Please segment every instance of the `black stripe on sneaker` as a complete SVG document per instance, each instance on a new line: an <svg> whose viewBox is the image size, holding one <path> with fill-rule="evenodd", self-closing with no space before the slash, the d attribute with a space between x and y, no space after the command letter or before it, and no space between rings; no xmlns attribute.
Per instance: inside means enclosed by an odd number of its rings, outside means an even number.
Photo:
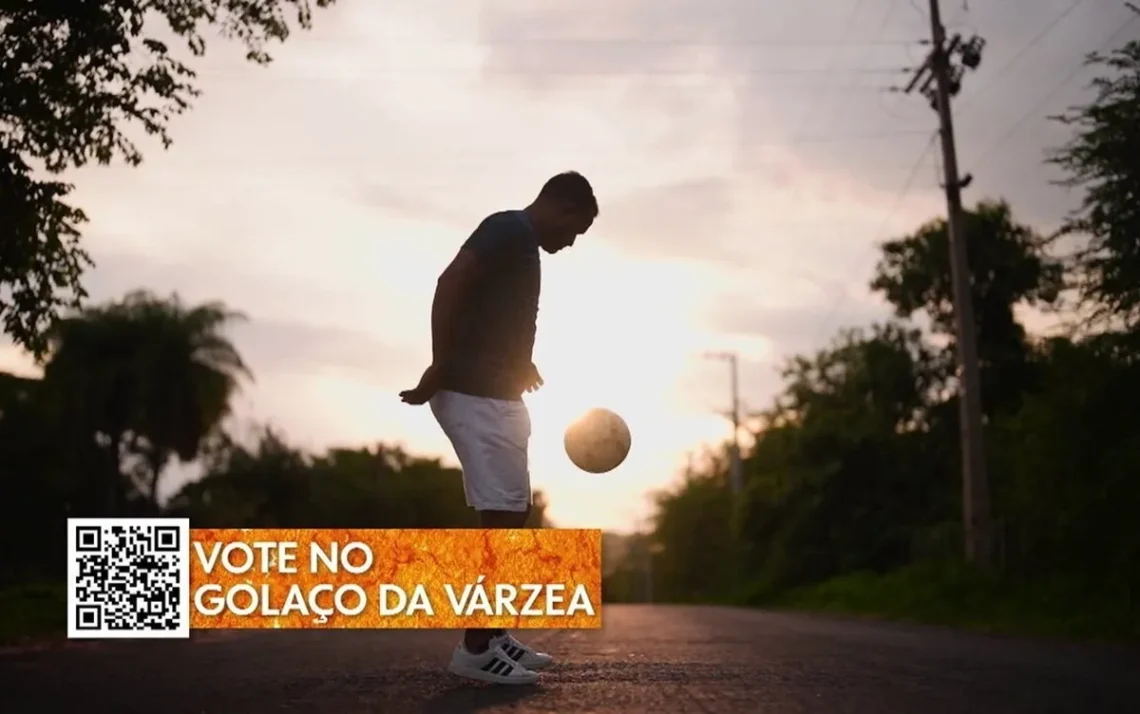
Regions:
<svg viewBox="0 0 1140 714"><path fill-rule="evenodd" d="M518 647L512 645L505 648L506 652L511 659L517 662L522 657L525 652L524 650Z"/></svg>
<svg viewBox="0 0 1140 714"><path fill-rule="evenodd" d="M492 658L483 666L481 668L482 671L489 672L499 661L498 659Z"/></svg>
<svg viewBox="0 0 1140 714"><path fill-rule="evenodd" d="M498 675L508 675L514 666L509 663L501 660L496 660L496 666L492 668L491 673Z"/></svg>

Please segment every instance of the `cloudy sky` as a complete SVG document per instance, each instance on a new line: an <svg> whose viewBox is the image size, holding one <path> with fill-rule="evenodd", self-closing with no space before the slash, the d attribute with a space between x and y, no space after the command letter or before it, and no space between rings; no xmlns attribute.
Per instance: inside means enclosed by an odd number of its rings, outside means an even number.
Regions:
<svg viewBox="0 0 1140 714"><path fill-rule="evenodd" d="M85 278L96 301L142 286L195 301L221 299L250 316L233 334L257 375L238 403L240 418L274 423L307 448L386 441L453 458L427 410L402 406L395 393L414 384L430 356L429 309L436 276L484 214L524 206L552 173L575 168L592 180L601 204L600 220L575 250L546 260L536 359L548 386L530 400L535 432L532 453L535 485L548 493L561 526L630 529L648 512L645 493L671 483L689 451L727 436L728 367L700 356L711 349L741 353L743 397L752 408L765 407L780 385L775 370L784 356L823 345L840 326L869 323L885 311L866 288L879 243L945 211L937 179L935 116L923 98L891 91L925 55L929 26L925 0L614 0L587 4L565 0L343 0L315 17L315 29L279 48L269 69L245 64L237 47L216 40L200 66L203 94L192 112L176 122L171 150L151 149L142 168L92 168L76 173L77 197L91 218L85 240L98 265ZM1140 35L1140 21L1118 0L956 0L942 5L948 30L987 39L982 67L967 77L955 108L961 169L976 177L965 199L1004 195L1021 219L1048 231L1076 198L1049 184L1057 176L1040 161L1046 147L1064 141L1065 132L1044 118L1083 98L1083 54ZM604 477L577 474L561 451L562 429L575 413L591 405L609 406L629 419L634 449L624 467ZM32 370L26 357L10 346L0 352L0 368Z"/></svg>

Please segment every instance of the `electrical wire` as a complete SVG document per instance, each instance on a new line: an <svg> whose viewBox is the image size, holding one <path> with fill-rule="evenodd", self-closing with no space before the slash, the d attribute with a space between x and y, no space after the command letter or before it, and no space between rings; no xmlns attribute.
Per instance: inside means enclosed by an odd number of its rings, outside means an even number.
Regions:
<svg viewBox="0 0 1140 714"><path fill-rule="evenodd" d="M978 154L976 160L970 164L975 172L998 155L998 148L1008 140L1017 130L1020 126L1037 114L1054 96L1071 82L1087 65L1083 62L1078 65L1058 83L1040 100L1024 112L997 140L993 142L983 151ZM1107 48L1126 30L1132 25L1140 21L1140 15L1136 15L1122 25L1093 52L1099 53Z"/></svg>
<svg viewBox="0 0 1140 714"><path fill-rule="evenodd" d="M1012 68L1034 47L1046 38L1058 27L1079 7L1084 4L1087 0L1075 0L1072 4L1058 15L996 71L990 74L987 82L960 102L957 109L961 110L973 103L973 100L985 93L989 88L995 85L997 80Z"/></svg>
<svg viewBox="0 0 1140 714"><path fill-rule="evenodd" d="M909 193L915 182L926 157L938 136L938 131L933 131L911 168L903 184L896 194L890 207L884 215L873 234L880 237L885 229L887 224L901 205L905 196ZM827 314L821 321L821 333L830 329L833 321L842 306L849 299L849 294L845 289L836 299Z"/></svg>
<svg viewBox="0 0 1140 714"><path fill-rule="evenodd" d="M854 20L858 15L864 4L865 0L856 0L852 7L843 24L844 31L841 40L846 40L852 28ZM797 130L793 136L793 140L799 136L799 132L807 127L809 118L813 115L810 105L802 114L796 124ZM834 50L829 57L826 71L829 77L833 76L839 52ZM829 104L835 89L833 83L828 83L830 86L827 95L821 102L825 104Z"/></svg>

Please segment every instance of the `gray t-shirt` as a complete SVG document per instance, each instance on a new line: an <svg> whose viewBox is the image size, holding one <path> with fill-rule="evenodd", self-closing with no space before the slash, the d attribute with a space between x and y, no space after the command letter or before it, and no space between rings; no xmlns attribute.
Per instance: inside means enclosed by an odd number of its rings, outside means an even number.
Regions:
<svg viewBox="0 0 1140 714"><path fill-rule="evenodd" d="M498 212L486 218L462 246L475 253L483 269L482 274L456 316L452 338L453 358L444 368L442 388L474 396L508 400L520 400L525 387L523 383L532 361L541 281L541 265L538 242L529 218L523 210Z"/></svg>

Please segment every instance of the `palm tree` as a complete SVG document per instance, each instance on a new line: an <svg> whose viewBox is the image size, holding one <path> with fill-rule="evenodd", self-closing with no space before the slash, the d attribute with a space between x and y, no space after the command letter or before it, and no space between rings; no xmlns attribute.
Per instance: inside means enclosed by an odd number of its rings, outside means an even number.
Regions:
<svg viewBox="0 0 1140 714"><path fill-rule="evenodd" d="M158 482L165 466L175 456L186 462L195 459L203 442L230 412L230 404L243 379L252 377L237 350L222 331L228 322L242 317L216 302L186 308L175 294L164 300L144 291L136 291L118 302L87 309L60 321L51 332L51 354L45 369L45 379L75 439L94 439L105 456L110 511L115 511L126 491L135 490L148 502L150 510L158 510Z"/></svg>

